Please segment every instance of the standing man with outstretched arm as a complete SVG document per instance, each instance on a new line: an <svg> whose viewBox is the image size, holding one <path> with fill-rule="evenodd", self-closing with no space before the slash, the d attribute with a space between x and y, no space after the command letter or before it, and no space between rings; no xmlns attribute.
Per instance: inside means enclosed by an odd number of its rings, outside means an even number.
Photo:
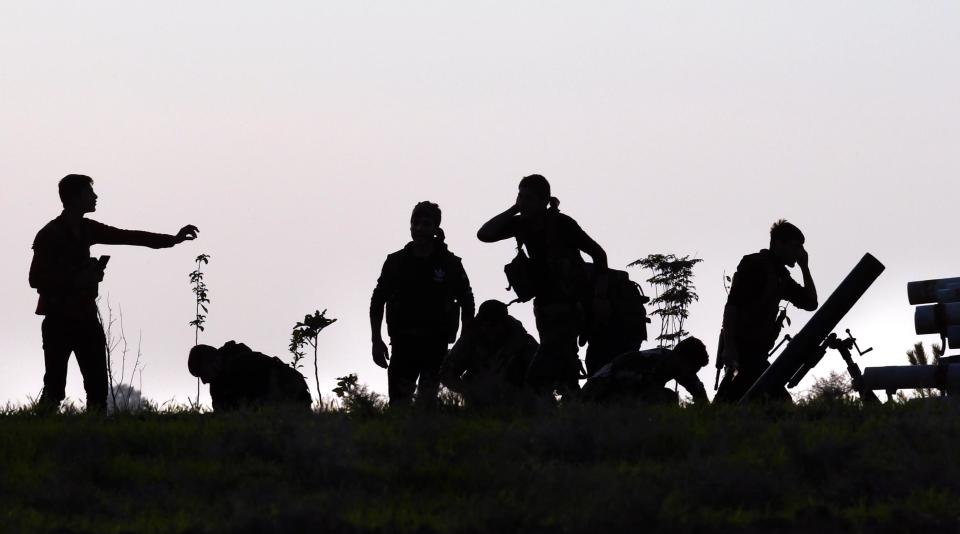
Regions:
<svg viewBox="0 0 960 534"><path fill-rule="evenodd" d="M197 237L198 229L191 225L184 226L176 235L171 235L118 229L84 217L95 211L98 198L93 189L93 181L88 175L70 174L59 181L59 195L64 208L62 213L39 231L33 245L33 256L29 276L30 285L39 292L36 314L43 315L42 332L45 367L44 386L38 405L42 411L55 412L64 398L68 360L71 353L75 354L83 377L88 411L103 410L106 406L108 383L104 332L98 316L96 303L99 282L103 279L107 256L102 256L99 260L91 258L90 247L95 244L143 246L153 248L167 248Z"/></svg>
<svg viewBox="0 0 960 534"><path fill-rule="evenodd" d="M726 369L726 373L717 393L715 401L736 402L744 395L769 366L767 358L779 335L782 322L779 318L781 301L785 300L806 311L815 311L818 306L817 292L808 266L808 254L804 247L805 237L797 227L784 220L779 220L770 229L770 248L743 257L734 276L725 308L718 357ZM790 401L789 393L783 388L777 391L764 392L764 396L772 400ZM802 286L793 279L786 267L800 265L803 281Z"/></svg>

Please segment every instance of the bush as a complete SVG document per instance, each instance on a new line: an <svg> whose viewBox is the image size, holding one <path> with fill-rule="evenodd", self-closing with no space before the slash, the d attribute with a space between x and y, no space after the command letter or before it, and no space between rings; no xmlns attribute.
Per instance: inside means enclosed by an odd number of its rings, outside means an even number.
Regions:
<svg viewBox="0 0 960 534"><path fill-rule="evenodd" d="M337 379L337 386L333 391L340 400L343 410L350 414L366 416L382 413L386 407L386 403L381 395L369 390L365 384L359 384L357 375L353 373Z"/></svg>

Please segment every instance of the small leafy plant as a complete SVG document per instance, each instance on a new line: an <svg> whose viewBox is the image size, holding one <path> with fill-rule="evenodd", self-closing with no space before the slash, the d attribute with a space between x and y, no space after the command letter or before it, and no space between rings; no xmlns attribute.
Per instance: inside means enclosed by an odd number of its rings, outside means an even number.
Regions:
<svg viewBox="0 0 960 534"><path fill-rule="evenodd" d="M304 348L309 344L313 349L313 358L317 396L320 401L320 389L318 371L318 346L317 341L319 333L338 319L326 317L327 309L322 312L318 310L312 315L305 315L303 321L296 323L292 330L289 350L293 357L291 366L296 369L302 368L301 360L305 357Z"/></svg>
<svg viewBox="0 0 960 534"><path fill-rule="evenodd" d="M359 384L358 377L354 372L349 375L337 378L337 387L332 390L341 402L344 409L347 413L361 415L371 415L379 413L383 411L385 404L381 396L373 392L370 392L365 385Z"/></svg>
<svg viewBox="0 0 960 534"><path fill-rule="evenodd" d="M693 284L693 267L704 260L688 256L678 257L673 254L653 254L628 264L628 267L640 266L653 272L653 276L646 281L654 286L656 295L650 303L657 308L650 314L661 316L661 331L657 338L661 347L673 347L685 336L689 334L682 326L689 315L689 305L699 299Z"/></svg>
<svg viewBox="0 0 960 534"><path fill-rule="evenodd" d="M931 352L929 356L923 342L917 342L912 349L906 352L907 358L910 365L937 365L945 352L943 345L939 343L935 343L931 345ZM918 397L923 398L935 397L940 396L940 392L932 388L918 388L916 391Z"/></svg>
<svg viewBox="0 0 960 534"><path fill-rule="evenodd" d="M206 254L201 254L195 258L196 265L196 269L189 274L190 281L195 298L195 316L194 320L190 321L189 325L194 327L195 331L195 347L199 342L199 333L204 330L204 326L208 310L207 306L210 302L208 295L208 289L204 280L204 273L201 267L209 263L210 256ZM195 404L197 408L200 404L200 379L197 377L197 394Z"/></svg>
<svg viewBox="0 0 960 534"><path fill-rule="evenodd" d="M208 289L204 280L204 274L202 270L202 265L209 263L209 255L205 254L200 254L195 260L197 266L195 270L189 274L192 290L195 296L196 311L195 312L195 319L188 323L195 328L195 345L198 344L199 336L199 332L204 331L204 326L208 310L207 306L210 302L208 295Z"/></svg>

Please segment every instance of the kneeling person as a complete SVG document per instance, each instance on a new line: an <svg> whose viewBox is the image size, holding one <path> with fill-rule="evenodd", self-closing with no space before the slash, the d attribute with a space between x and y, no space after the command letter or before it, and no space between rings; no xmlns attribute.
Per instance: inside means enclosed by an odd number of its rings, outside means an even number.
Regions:
<svg viewBox="0 0 960 534"><path fill-rule="evenodd" d="M585 400L606 401L634 399L646 402L676 403L678 399L675 393L664 386L673 379L691 395L695 404L708 403L704 385L697 376L697 372L708 364L709 358L705 345L696 337L688 337L677 344L674 349L658 348L623 353L592 375L582 390Z"/></svg>
<svg viewBox="0 0 960 534"><path fill-rule="evenodd" d="M210 386L210 393L215 411L232 410L247 406L280 405L296 405L308 409L313 402L303 375L279 359L255 352L245 345L234 341L229 341L218 349L208 345L196 345L189 353L188 366L191 374Z"/></svg>
<svg viewBox="0 0 960 534"><path fill-rule="evenodd" d="M468 407L486 407L507 403L516 400L522 389L526 372L538 347L538 343L524 328L520 321L510 316L504 303L496 300L490 300L482 303L476 316L450 351L443 363L440 374L441 382L448 388L463 395Z"/></svg>

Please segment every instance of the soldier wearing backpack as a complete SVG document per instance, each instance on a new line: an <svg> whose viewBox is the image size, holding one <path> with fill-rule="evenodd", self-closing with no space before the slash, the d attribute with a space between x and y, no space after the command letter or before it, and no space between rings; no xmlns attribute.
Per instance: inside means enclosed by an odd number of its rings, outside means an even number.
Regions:
<svg viewBox="0 0 960 534"><path fill-rule="evenodd" d="M281 360L252 350L246 344L229 341L219 348L201 344L191 348L188 359L188 368L191 374L210 386L210 393L214 411L224 411L272 405L282 405L306 409L310 408L312 401L304 376Z"/></svg>
<svg viewBox="0 0 960 534"><path fill-rule="evenodd" d="M710 362L705 345L696 337L688 337L681 341L672 349L662 347L624 353L619 355L592 375L584 387L583 396L587 401L610 402L632 400L654 403L678 403L677 394L664 386L671 380L676 380L691 396L694 404L708 404L705 388L696 373Z"/></svg>
<svg viewBox="0 0 960 534"><path fill-rule="evenodd" d="M474 316L475 306L472 290L460 258L448 250L441 227L441 210L437 204L425 201L416 205L411 216L410 228L412 239L404 248L387 256L371 298L370 316L372 335L372 354L375 364L388 370L388 391L391 405L409 404L415 393L417 404L429 406L436 402L439 386L439 372L449 344L455 340L460 320L467 326ZM393 351L391 358L381 333L385 306L387 327Z"/></svg>
<svg viewBox="0 0 960 534"><path fill-rule="evenodd" d="M505 211L486 222L479 230L477 236L480 241L489 243L516 238L519 254L506 269L511 284L517 292L519 301L534 300L534 312L541 344L526 375L528 383L542 393L557 391L563 394L579 391L580 362L578 352L578 336L584 332L586 309L596 301L595 312L602 317L607 288L607 259L605 251L584 231L575 220L559 211L559 201L551 195L550 184L543 176L535 174L521 179L516 202ZM581 251L592 258L597 274L593 281L589 279Z"/></svg>

